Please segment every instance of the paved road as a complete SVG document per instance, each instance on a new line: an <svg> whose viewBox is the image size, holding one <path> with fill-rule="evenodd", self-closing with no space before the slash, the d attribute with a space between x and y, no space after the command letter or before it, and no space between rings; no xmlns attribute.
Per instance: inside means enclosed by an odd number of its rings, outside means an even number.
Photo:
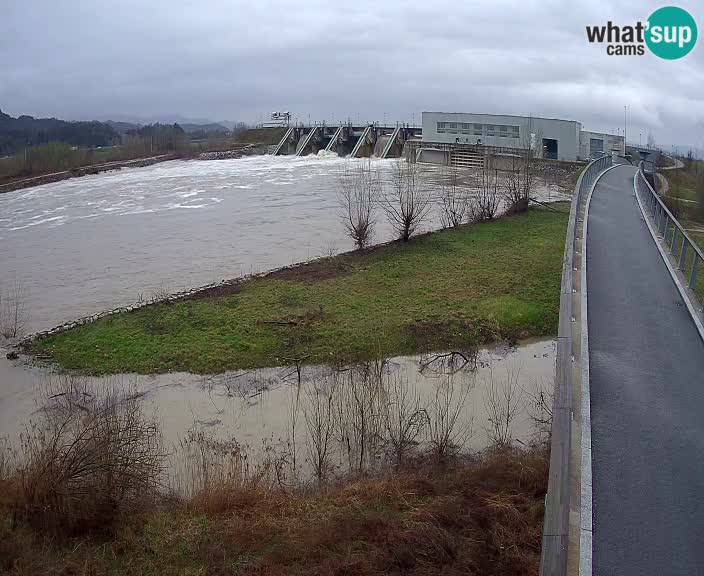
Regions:
<svg viewBox="0 0 704 576"><path fill-rule="evenodd" d="M704 574L704 345L646 226L633 193L634 166L620 166L603 175L593 194L588 220L587 271L592 417L593 497L593 574L623 576Z"/></svg>

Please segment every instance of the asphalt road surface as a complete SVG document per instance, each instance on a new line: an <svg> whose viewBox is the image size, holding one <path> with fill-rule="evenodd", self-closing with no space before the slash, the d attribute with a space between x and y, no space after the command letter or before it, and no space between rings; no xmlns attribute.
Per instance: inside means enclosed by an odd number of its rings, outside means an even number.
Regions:
<svg viewBox="0 0 704 576"><path fill-rule="evenodd" d="M593 479L593 566L595 575L681 575L704 574L704 344L643 220L633 192L634 166L620 166L603 175L594 191L588 217L587 266L588 316L590 355Z"/></svg>

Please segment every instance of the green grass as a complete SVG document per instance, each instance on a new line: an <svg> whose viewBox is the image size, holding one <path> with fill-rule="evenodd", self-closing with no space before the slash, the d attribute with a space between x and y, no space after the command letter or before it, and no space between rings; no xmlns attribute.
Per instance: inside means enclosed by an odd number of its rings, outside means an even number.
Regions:
<svg viewBox="0 0 704 576"><path fill-rule="evenodd" d="M692 231L688 232L689 236L697 243L702 250L704 250L704 232L690 232Z"/></svg>
<svg viewBox="0 0 704 576"><path fill-rule="evenodd" d="M305 356L307 362L325 362L338 358L364 359L496 340L555 335L558 321L561 268L567 216L565 204L562 213L541 209L491 222L421 236L406 244L394 243L363 253L352 253L314 261L302 267L243 282L236 293L153 305L131 312L117 314L36 342L33 349L50 354L61 367L91 374L128 372L155 373L180 370L201 373L213 373L231 369L280 365Z"/></svg>

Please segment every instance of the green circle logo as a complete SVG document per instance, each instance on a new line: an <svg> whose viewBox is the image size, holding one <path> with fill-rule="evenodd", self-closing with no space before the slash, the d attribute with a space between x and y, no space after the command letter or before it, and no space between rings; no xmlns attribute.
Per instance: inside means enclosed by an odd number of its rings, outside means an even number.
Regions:
<svg viewBox="0 0 704 576"><path fill-rule="evenodd" d="M645 42L652 53L661 58L671 60L678 59L689 53L695 45L697 37L697 26L693 17L686 10L672 6L667 6L657 10L650 15L645 26Z"/></svg>

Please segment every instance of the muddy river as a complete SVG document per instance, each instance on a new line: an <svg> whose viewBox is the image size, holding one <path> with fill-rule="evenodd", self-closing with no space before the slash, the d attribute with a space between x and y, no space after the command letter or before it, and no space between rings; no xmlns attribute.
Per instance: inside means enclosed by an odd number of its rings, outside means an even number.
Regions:
<svg viewBox="0 0 704 576"><path fill-rule="evenodd" d="M300 378L293 366L246 371L236 371L210 376L176 373L147 376L134 374L85 379L96 391L106 385L143 394L145 412L160 420L167 449L174 454L183 454L183 440L196 433L222 443L232 443L255 464L268 453L280 453L295 446L298 456L296 470L303 478L311 474L310 417L319 399L315 392L329 393L335 389L334 408L329 416L342 420L337 407L346 402L349 411L350 390L357 389L361 398L367 398L361 378L354 378L348 366L343 372L326 367L303 366ZM556 342L549 340L525 343L517 347L496 346L480 350L474 363L466 364L459 358L449 364L444 358L412 356L390 358L383 365L380 379L374 389L383 390L384 406L398 406L402 394L415 412L423 413L423 422L438 421L442 407L455 416L454 441L462 449L481 450L500 436L514 443L528 444L538 438L541 431L539 421L547 418L546 408L551 407ZM12 439L41 415L49 388L56 394L58 377L45 368L29 367L21 361L10 362L3 356L0 361L0 437ZM350 466L347 444L343 449L338 441L331 441L335 467L344 470ZM430 426L425 424L414 441L422 448L433 442ZM368 412L378 417L382 403L371 402ZM494 423L506 421L507 413L511 413L508 424L497 429ZM383 429L385 420L381 418L376 424ZM376 362L370 369L379 369Z"/></svg>
<svg viewBox="0 0 704 576"><path fill-rule="evenodd" d="M352 248L340 221L337 192L346 161L333 156L298 158L264 156L222 161L172 161L147 167L83 177L0 195L0 281L4 286L21 284L29 319L27 331L46 329L62 322L118 306L131 304L157 290L179 291L223 279L265 270ZM143 393L146 407L160 418L167 444L176 446L194 430L205 431L210 437L235 442L244 450L261 454L263 446L297 445L301 470L308 466L306 413L310 411L311 391L330 387L332 382L345 391L344 376L326 367L306 367L292 379L291 366L205 377L183 373L152 376L126 375L111 378L110 383ZM463 447L482 448L495 436L496 405L507 402L516 409L507 434L514 441L529 443L536 431L536 398L551 393L556 348L553 341L540 341L513 348L494 347L481 350L475 366L423 368L426 359L415 357L392 358L384 365L385 385L406 390L426 415L441 401L456 408ZM43 392L54 376L47 367L30 367L24 360L10 361L0 352L0 436L15 438L37 415ZM565 199L556 186L539 185L535 195L544 200ZM387 241L391 234L381 214L374 241ZM374 161L384 179L389 179L394 161ZM424 226L431 230L440 224L436 211ZM343 466L344 454L338 453L338 465Z"/></svg>
<svg viewBox="0 0 704 576"><path fill-rule="evenodd" d="M141 168L129 169L67 180L0 195L0 283L8 287L20 282L29 317L29 331L48 329L63 322L134 302L163 289L178 291L249 273L262 271L353 248L340 220L337 193L341 176L347 161L333 156L286 157L257 156L228 160L200 161L172 161ZM534 195L552 201L561 197L556 186L539 185ZM374 241L381 242L390 239L389 227L380 213ZM383 179L389 178L395 160L373 160ZM432 210L424 228L433 229L439 225L437 210Z"/></svg>

